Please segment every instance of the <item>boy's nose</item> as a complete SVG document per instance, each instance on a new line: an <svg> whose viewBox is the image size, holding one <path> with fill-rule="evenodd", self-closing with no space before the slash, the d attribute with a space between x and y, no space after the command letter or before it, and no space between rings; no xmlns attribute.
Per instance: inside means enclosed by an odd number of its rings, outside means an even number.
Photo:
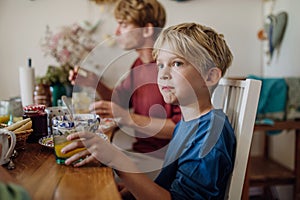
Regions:
<svg viewBox="0 0 300 200"><path fill-rule="evenodd" d="M115 34L116 36L120 35L121 31L120 33L120 29L119 25L118 25L115 30Z"/></svg>
<svg viewBox="0 0 300 200"><path fill-rule="evenodd" d="M165 67L161 70L160 77L162 80L165 80L170 78L170 71L169 67Z"/></svg>
<svg viewBox="0 0 300 200"><path fill-rule="evenodd" d="M161 79L166 80L170 78L170 76L166 74L164 75L163 75Z"/></svg>

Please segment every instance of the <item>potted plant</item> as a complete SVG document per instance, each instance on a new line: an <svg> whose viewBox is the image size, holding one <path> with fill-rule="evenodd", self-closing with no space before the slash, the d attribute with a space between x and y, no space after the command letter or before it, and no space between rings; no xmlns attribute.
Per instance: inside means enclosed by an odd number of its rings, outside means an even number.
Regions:
<svg viewBox="0 0 300 200"><path fill-rule="evenodd" d="M52 92L50 93L52 97L51 104L53 106L57 106L57 100L61 98L62 95L66 95L70 97L72 94L72 87L69 81L68 80L68 76L69 70L72 68L69 66L59 66L61 67L49 65L46 73L44 76L38 77L36 79L36 83L35 92L34 94L36 99L40 99L35 96L42 95L44 95L48 102L48 90ZM42 104L46 104L47 106L51 105L47 102L46 102Z"/></svg>
<svg viewBox="0 0 300 200"><path fill-rule="evenodd" d="M46 33L44 37L41 42L41 46L45 56L51 56L59 63L58 66L49 65L46 73L43 80L50 84L52 92L52 102L53 106L57 105L57 101L62 95L66 95L71 97L72 93L72 87L68 79L69 70L75 66L80 64L81 60L85 58L92 50L97 44L96 40L94 40L93 35L99 23L98 21L95 25L91 25L89 22L85 22L81 24L76 23L69 26L65 26L61 28L59 32L53 33L47 25L46 29Z"/></svg>

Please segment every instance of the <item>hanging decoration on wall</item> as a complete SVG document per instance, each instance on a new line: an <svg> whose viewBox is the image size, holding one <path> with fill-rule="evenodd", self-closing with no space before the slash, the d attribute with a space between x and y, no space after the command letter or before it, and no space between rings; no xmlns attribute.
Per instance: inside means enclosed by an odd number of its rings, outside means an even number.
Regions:
<svg viewBox="0 0 300 200"><path fill-rule="evenodd" d="M259 30L258 35L257 35L260 40L267 40L268 44L267 57L268 55L268 63L269 65L274 55L275 51L277 51L277 57L279 54L281 45L286 29L288 21L288 16L287 12L283 11L278 13L279 14L274 15L271 8L271 12L270 14L266 16L263 28Z"/></svg>
<svg viewBox="0 0 300 200"><path fill-rule="evenodd" d="M277 58L279 55L280 49L285 33L287 27L288 19L288 13L284 11L279 12L275 15L273 11L276 3L276 0L264 0L264 7L265 19L264 23L263 28L260 29L257 35L258 38L263 41L266 41L264 50L265 49L267 50L266 54L267 64L269 65L271 62L275 52L277 52Z"/></svg>
<svg viewBox="0 0 300 200"><path fill-rule="evenodd" d="M287 12L281 12L276 15L272 14L271 14L268 16L264 25L264 30L266 33L268 41L269 50L268 55L269 53L269 62L272 60L275 50L277 50L277 55L279 55L281 45L285 32L287 24L288 19L288 15Z"/></svg>

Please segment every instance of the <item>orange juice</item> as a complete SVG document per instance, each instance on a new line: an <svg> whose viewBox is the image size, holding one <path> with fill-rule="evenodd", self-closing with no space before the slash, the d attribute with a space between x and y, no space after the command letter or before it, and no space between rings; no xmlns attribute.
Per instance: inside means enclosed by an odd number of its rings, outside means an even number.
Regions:
<svg viewBox="0 0 300 200"><path fill-rule="evenodd" d="M67 145L73 142L74 141L67 141L65 135L62 135L58 136L54 136L54 147L56 159L56 162L59 164L64 164L66 159L77 153L86 149L87 148L78 148L65 154L61 153L61 149Z"/></svg>
<svg viewBox="0 0 300 200"><path fill-rule="evenodd" d="M86 149L87 148L78 148L65 154L62 154L61 151L62 148L71 143L71 141L68 141L60 144L56 144L55 147L55 153L57 157L62 158L68 158L77 153Z"/></svg>
<svg viewBox="0 0 300 200"><path fill-rule="evenodd" d="M0 123L7 123L9 120L9 115L4 115L0 116Z"/></svg>

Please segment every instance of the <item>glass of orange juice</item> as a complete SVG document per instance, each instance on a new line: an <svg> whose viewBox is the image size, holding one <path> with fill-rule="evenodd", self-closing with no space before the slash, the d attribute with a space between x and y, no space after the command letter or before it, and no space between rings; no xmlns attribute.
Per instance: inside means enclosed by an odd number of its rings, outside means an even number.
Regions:
<svg viewBox="0 0 300 200"><path fill-rule="evenodd" d="M68 141L67 138L68 135L76 131L75 127L70 128L54 127L53 128L53 133L54 149L56 158L56 162L59 164L64 164L66 159L79 152L85 149L86 148L78 148L72 151L65 154L63 154L61 153L61 149L72 142L74 141Z"/></svg>
<svg viewBox="0 0 300 200"><path fill-rule="evenodd" d="M75 132L86 131L94 133L98 130L98 127L100 122L100 118L98 115L90 114L74 114L72 119L71 117L70 119L70 115L58 116L52 118L52 127L54 147L56 159L57 164L64 164L66 159L77 153L86 149L87 148L78 148L72 151L62 155L61 150L62 148L74 141L69 141L66 139L68 135Z"/></svg>
<svg viewBox="0 0 300 200"><path fill-rule="evenodd" d="M9 111L9 101L7 100L1 100L0 103L0 123L6 123L8 122L10 118Z"/></svg>

